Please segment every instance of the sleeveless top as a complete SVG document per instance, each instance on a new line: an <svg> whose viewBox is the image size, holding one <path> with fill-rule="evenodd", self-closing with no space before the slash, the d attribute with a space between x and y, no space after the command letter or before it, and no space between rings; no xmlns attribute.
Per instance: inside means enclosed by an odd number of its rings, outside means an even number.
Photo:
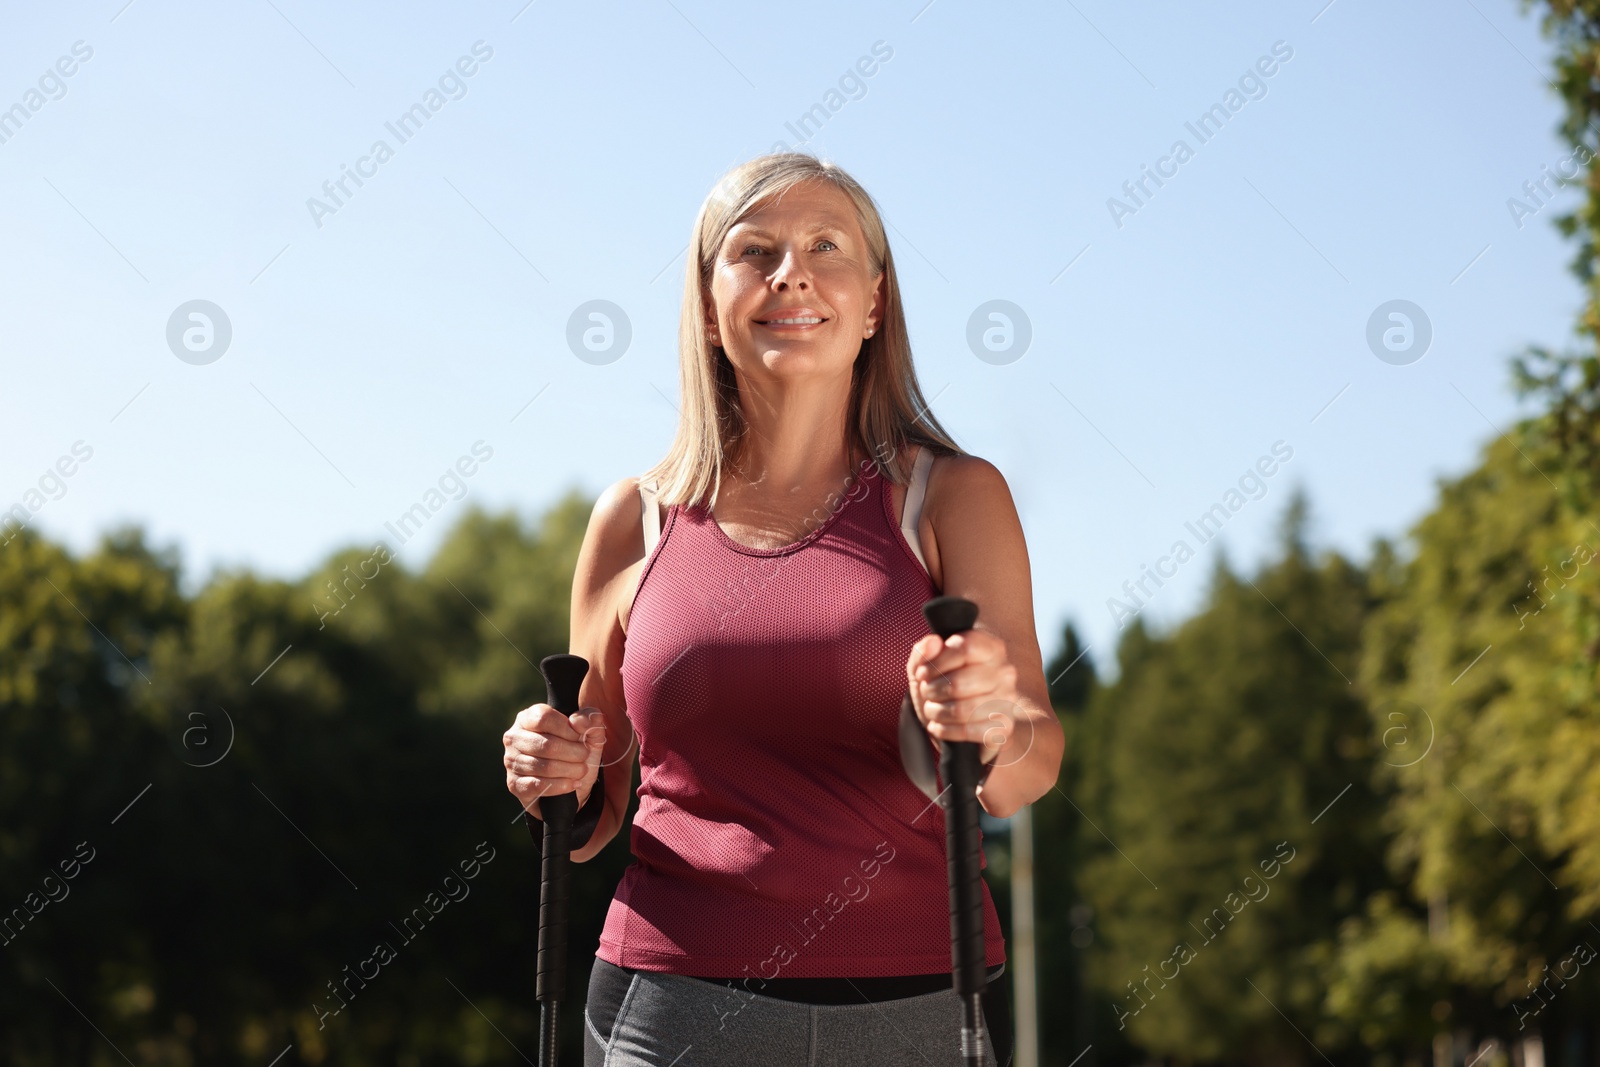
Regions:
<svg viewBox="0 0 1600 1067"><path fill-rule="evenodd" d="M943 811L909 781L899 756L898 721L911 645L929 632L920 605L939 592L922 563L914 525L931 456L923 449L907 500L908 533L894 521L888 481L868 459L845 495L817 513L810 533L781 549L753 549L729 539L703 504L671 506L638 581L621 665L625 702L639 745L641 781L630 837L633 856L609 909L596 956L616 966L710 978L867 977L948 972L952 963ZM987 884L983 885L987 966L1004 962L1004 942ZM657 505L646 496L647 541Z"/></svg>

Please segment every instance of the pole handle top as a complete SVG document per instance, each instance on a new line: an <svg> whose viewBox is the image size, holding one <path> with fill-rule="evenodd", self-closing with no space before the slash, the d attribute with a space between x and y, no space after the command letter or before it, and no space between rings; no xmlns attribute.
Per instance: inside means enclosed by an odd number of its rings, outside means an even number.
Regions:
<svg viewBox="0 0 1600 1067"><path fill-rule="evenodd" d="M978 606L972 601L957 596L940 596L923 603L922 610L931 630L944 639L972 628L978 617Z"/></svg>

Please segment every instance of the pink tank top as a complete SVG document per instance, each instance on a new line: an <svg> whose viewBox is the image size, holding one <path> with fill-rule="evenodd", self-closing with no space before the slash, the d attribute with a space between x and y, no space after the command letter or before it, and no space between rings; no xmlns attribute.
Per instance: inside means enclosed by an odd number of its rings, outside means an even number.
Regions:
<svg viewBox="0 0 1600 1067"><path fill-rule="evenodd" d="M640 744L641 786L630 838L633 857L610 906L597 956L617 966L706 977L859 977L935 973L951 969L944 814L909 781L900 763L897 726L910 646L929 631L919 606L938 591L894 520L888 480L869 468L809 533L791 545L766 551L740 545L726 535L703 505L673 505L640 579L627 634L622 668L625 702ZM986 965L1005 959L998 918L985 884Z"/></svg>

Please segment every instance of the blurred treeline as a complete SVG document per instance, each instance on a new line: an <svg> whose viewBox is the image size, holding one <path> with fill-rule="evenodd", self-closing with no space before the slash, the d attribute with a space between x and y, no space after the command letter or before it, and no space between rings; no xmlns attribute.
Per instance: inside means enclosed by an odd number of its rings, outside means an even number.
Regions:
<svg viewBox="0 0 1600 1067"><path fill-rule="evenodd" d="M468 513L420 575L353 548L296 584L239 573L218 575L193 599L180 594L177 560L150 548L137 532L119 532L82 560L28 531L0 552L0 921L23 908L0 938L0 1061L32 1065L123 1063L119 1050L137 1064L266 1063L292 1042L284 1063L509 1063L534 1046L533 975L537 853L504 786L500 737L516 710L546 696L534 663L566 646L568 591L589 504L571 496L530 529L513 517ZM578 869L579 943L592 943L626 856L625 845ZM327 983L339 985L349 1006L340 1009ZM372 959L382 941L397 957ZM341 986L350 972L371 980Z"/></svg>
<svg viewBox="0 0 1600 1067"><path fill-rule="evenodd" d="M1548 1067L1591 1067L1600 1051L1600 550L1600 379L1592 359L1537 387L1549 411L1488 446L1477 469L1446 483L1404 550L1379 540L1364 564L1307 545L1308 503L1296 494L1283 509L1279 552L1251 576L1234 572L1219 552L1204 608L1169 634L1131 622L1116 649L1118 680L1103 683L1068 626L1047 672L1070 740L1060 788L1035 806L1044 1063L1105 1067L1143 1062L1538 1067L1526 1038L1539 1034ZM352 548L297 583L226 572L186 598L174 558L121 531L84 559L28 532L0 551L0 905L4 910L0 1058L16 1065L265 1063L292 1044L281 1064L517 1063L533 1046L534 849L502 784L499 737L514 710L544 696L534 663L565 646L567 593L590 502L572 494L530 527L514 516L469 512L419 574ZM621 842L578 870L578 954L591 950L627 850ZM1561 357L1532 355L1520 364L1525 380L1560 371ZM368 977L342 1009L329 990L355 971ZM1007 856L1000 840L991 874L1005 915ZM493 852L468 881L460 866ZM421 906L426 925L399 928Z"/></svg>
<svg viewBox="0 0 1600 1067"><path fill-rule="evenodd" d="M1477 470L1441 486L1439 503L1412 531L1412 554L1380 540L1364 565L1305 544L1306 502L1297 495L1284 512L1278 557L1252 575L1237 574L1219 557L1204 608L1168 634L1131 622L1116 650L1118 681L1100 685L1080 664L1064 675L1056 701L1069 735L1063 790L1036 805L1045 1062L1063 1064L1092 1044L1082 1065L1132 1064L1157 1056L1175 1063L1364 1063L1424 1067L1591 1067L1600 1061L1600 535L1591 476L1583 511L1568 510L1557 487L1585 481L1529 434L1489 445ZM1069 629L1067 646L1046 673L1055 678L1078 653Z"/></svg>
<svg viewBox="0 0 1600 1067"><path fill-rule="evenodd" d="M1297 494L1283 508L1279 552L1251 576L1234 572L1219 552L1203 609L1169 634L1131 622L1116 649L1118 680L1102 682L1069 625L1047 671L1070 744L1061 785L1035 807L1044 1063L1105 1067L1143 1062L1535 1067L1526 1038L1539 1034L1548 1067L1592 1067L1600 1049L1600 507L1600 378L1591 359L1576 390L1539 387L1550 411L1486 447L1478 468L1445 484L1405 550L1379 540L1364 564L1307 545L1308 503ZM499 737L515 710L544 696L534 663L565 646L567 593L590 502L572 494L531 526L512 516L468 512L420 573L352 548L297 583L226 572L184 597L176 559L121 531L81 559L29 531L0 551L0 909L0 1060L17 1065L269 1063L374 1064L515 1063L534 1048L535 851L502 784ZM578 953L590 952L627 853L621 841L578 870ZM1005 843L999 839L990 876L1008 923ZM1524 360L1525 376L1557 368L1560 356Z"/></svg>

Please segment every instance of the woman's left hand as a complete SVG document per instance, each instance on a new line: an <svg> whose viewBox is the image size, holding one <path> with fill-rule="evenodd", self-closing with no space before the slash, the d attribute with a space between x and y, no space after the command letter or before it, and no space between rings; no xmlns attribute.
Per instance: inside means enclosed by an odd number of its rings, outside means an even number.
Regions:
<svg viewBox="0 0 1600 1067"><path fill-rule="evenodd" d="M916 712L935 741L972 742L982 744L981 759L991 763L1012 737L1019 711L1018 672L1011 662L1007 643L1000 636L980 628L952 635L947 641L931 633L913 645L907 664L907 679Z"/></svg>

